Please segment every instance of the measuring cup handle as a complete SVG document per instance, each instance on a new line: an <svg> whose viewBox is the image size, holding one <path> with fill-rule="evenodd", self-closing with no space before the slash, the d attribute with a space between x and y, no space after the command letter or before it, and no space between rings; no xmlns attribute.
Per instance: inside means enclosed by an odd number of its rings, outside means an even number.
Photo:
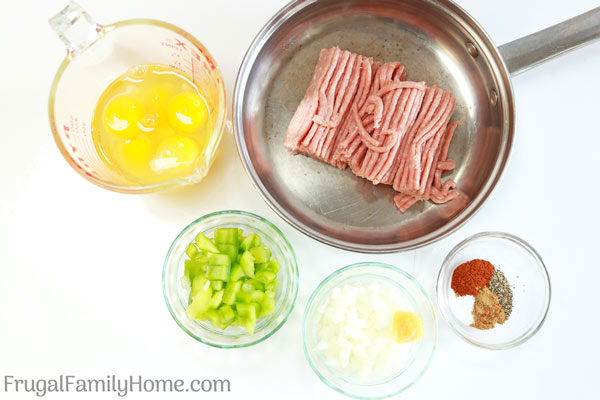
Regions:
<svg viewBox="0 0 600 400"><path fill-rule="evenodd" d="M56 15L48 20L52 28L67 47L68 54L73 57L80 53L86 49L100 38L103 30L101 25L97 24L93 19L83 8L71 0L68 5Z"/></svg>
<svg viewBox="0 0 600 400"><path fill-rule="evenodd" d="M565 52L584 46L600 38L600 6L585 13L540 31L500 46L499 50L506 64L511 75L514 76Z"/></svg>

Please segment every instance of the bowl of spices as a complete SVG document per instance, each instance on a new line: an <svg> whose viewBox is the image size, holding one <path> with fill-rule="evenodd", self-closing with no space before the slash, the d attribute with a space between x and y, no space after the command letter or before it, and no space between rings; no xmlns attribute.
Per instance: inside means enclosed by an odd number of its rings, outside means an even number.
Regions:
<svg viewBox="0 0 600 400"><path fill-rule="evenodd" d="M483 232L469 237L457 245L444 260L437 279L436 294L440 312L451 328L463 339L480 347L499 350L512 348L530 339L542 326L549 308L551 293L549 276L541 257L533 247L523 240L511 234L499 232Z"/></svg>

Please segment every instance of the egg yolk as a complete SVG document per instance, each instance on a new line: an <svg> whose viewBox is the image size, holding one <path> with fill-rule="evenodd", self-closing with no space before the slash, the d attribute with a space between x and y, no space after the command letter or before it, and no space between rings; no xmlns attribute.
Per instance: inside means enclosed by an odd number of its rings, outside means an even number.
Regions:
<svg viewBox="0 0 600 400"><path fill-rule="evenodd" d="M142 116L142 107L136 99L128 95L120 95L113 98L107 105L104 111L103 119L105 124L112 133L121 137L130 138L135 136L138 132L139 128L137 124Z"/></svg>
<svg viewBox="0 0 600 400"><path fill-rule="evenodd" d="M208 115L208 110L204 100L194 93L183 93L173 97L170 102L168 108L168 119L173 128L185 132L192 132L203 126L206 122Z"/></svg>
<svg viewBox="0 0 600 400"><path fill-rule="evenodd" d="M147 136L139 136L134 138L125 140L122 147L121 154L124 164L129 168L137 172L146 170L154 152L153 151L152 141Z"/></svg>
<svg viewBox="0 0 600 400"><path fill-rule="evenodd" d="M195 161L200 154L200 147L194 140L188 137L180 135L175 135L164 138L159 144L156 151L157 155L150 165L154 171L178 171L190 169L194 166Z"/></svg>

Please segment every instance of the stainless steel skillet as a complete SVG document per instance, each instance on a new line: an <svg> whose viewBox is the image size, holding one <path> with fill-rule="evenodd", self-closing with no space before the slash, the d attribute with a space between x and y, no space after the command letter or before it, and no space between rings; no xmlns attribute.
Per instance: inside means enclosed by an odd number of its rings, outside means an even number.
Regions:
<svg viewBox="0 0 600 400"><path fill-rule="evenodd" d="M497 48L479 24L459 6L448 0L297 0L290 3L276 14L261 30L247 52L239 71L235 88L233 110L236 139L240 156L251 179L270 206L286 220L304 233L327 244L351 250L376 253L393 252L422 246L437 240L457 229L479 209L490 195L504 171L511 149L515 126L515 111L510 77L548 59L600 38L600 8ZM457 98L457 108L453 118L463 122L452 142L448 156L456 161L456 169L448 176L456 181L462 194L460 198L444 205L423 204L414 206L404 215L397 211L392 201L393 189L382 185L376 186L351 174L303 156L291 156L282 146L285 130L308 85L320 50L334 45L371 57L381 62L400 61L407 67L409 80L423 81L453 92Z"/></svg>

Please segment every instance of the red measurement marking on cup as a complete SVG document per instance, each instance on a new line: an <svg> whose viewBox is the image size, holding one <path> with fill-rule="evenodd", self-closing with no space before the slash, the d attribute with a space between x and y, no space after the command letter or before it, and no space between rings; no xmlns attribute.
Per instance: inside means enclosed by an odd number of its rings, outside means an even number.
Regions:
<svg viewBox="0 0 600 400"><path fill-rule="evenodd" d="M93 178L100 179L97 175L95 171L91 170L89 171L87 171L80 165L71 157L71 160L76 167L82 171L88 176ZM88 167L87 165L84 166Z"/></svg>
<svg viewBox="0 0 600 400"><path fill-rule="evenodd" d="M194 59L192 56L191 61L191 74L192 80L195 84L196 81L195 76L194 63Z"/></svg>
<svg viewBox="0 0 600 400"><path fill-rule="evenodd" d="M181 41L177 38L165 38L161 44L166 47L178 49L176 50L180 51L186 50L191 56L196 58L207 70L213 71L216 69L216 65L212 61L205 50L199 45L195 45L191 39L189 33L180 30L176 33L188 40L192 45L193 49L188 49L185 42ZM193 52L194 49L198 51L199 53ZM175 45L171 44L175 41Z"/></svg>
<svg viewBox="0 0 600 400"><path fill-rule="evenodd" d="M77 135L81 131L84 136L87 136L87 131L84 123L80 131L79 126L79 121L75 116L70 116L70 126L66 124L63 124L63 131L66 139L65 142L65 147L70 149L71 154L81 153L75 145L83 147L83 156L85 156L87 146L76 137L71 138L70 133L74 131ZM84 158L80 156L75 159L73 156L69 156L70 159L75 166L89 176L98 179L100 179L96 172L85 162Z"/></svg>
<svg viewBox="0 0 600 400"><path fill-rule="evenodd" d="M205 52L203 49L198 46L196 46L196 48L202 55L204 59L203 61L208 64L211 71L214 71L216 68L216 66L211 59Z"/></svg>

